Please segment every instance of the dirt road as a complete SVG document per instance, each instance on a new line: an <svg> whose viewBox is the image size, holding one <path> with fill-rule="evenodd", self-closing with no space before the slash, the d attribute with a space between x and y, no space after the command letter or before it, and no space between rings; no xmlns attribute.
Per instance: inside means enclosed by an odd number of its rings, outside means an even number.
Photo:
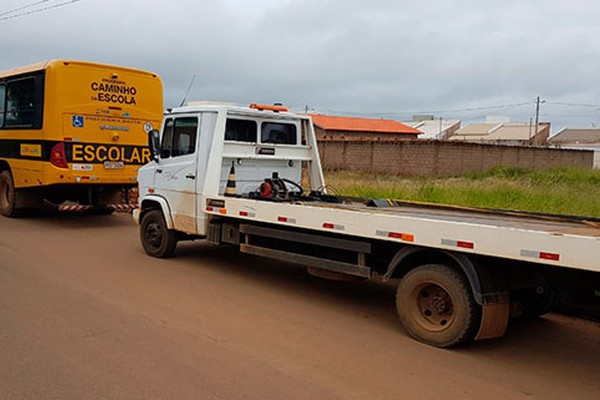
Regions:
<svg viewBox="0 0 600 400"><path fill-rule="evenodd" d="M449 351L428 347L409 339L396 320L393 305L394 288L373 283L343 283L319 280L308 275L301 269L195 243L180 245L175 259L159 260L146 256L139 245L137 230L128 215L88 217L62 215L0 220L0 399L457 399L600 399L600 324L553 315L531 323L512 326L507 337Z"/></svg>

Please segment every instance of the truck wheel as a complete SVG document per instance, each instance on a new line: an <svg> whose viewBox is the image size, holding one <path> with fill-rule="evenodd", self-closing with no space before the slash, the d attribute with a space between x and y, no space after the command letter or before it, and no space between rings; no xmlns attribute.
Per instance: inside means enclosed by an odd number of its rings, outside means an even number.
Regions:
<svg viewBox="0 0 600 400"><path fill-rule="evenodd" d="M401 281L397 289L396 306L398 315L405 328L412 337L424 343L443 348L451 347L472 340L475 336L479 327L481 315L481 308L475 301L466 279L460 272L446 265L434 264L421 266L409 272Z"/></svg>
<svg viewBox="0 0 600 400"><path fill-rule="evenodd" d="M6 217L12 217L16 216L16 193L12 176L11 171L5 170L0 173L0 214Z"/></svg>
<svg viewBox="0 0 600 400"><path fill-rule="evenodd" d="M143 247L147 254L154 257L163 258L169 257L175 249L177 244L176 232L168 229L167 228L162 212L159 210L151 210L144 214L140 229L140 236Z"/></svg>

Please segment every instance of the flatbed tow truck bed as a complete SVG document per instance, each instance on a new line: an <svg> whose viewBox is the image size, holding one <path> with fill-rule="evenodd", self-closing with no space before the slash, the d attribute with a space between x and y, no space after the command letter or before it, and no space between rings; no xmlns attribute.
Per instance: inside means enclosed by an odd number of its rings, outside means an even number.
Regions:
<svg viewBox="0 0 600 400"><path fill-rule="evenodd" d="M313 230L329 231L341 234L373 239L403 242L409 244L489 256L568 267L592 271L600 271L600 226L597 221L578 220L573 217L547 216L506 211L468 209L456 207L401 203L388 207L372 207L358 201L348 201L341 203L317 202L268 202L257 200L226 197L221 197L227 207L205 210L210 214L220 215L224 213L232 217Z"/></svg>

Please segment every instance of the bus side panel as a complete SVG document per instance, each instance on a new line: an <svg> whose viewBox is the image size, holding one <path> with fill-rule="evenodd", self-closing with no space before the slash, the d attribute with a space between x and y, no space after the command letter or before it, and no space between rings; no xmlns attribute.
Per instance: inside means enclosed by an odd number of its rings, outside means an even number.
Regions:
<svg viewBox="0 0 600 400"><path fill-rule="evenodd" d="M42 175L44 158L43 129L44 85L45 80L44 71L29 71L29 72L12 76L4 76L0 81L3 87L1 100L7 102L1 104L1 109L7 112L2 114L2 129L0 129L0 159L7 164L11 171L15 187L20 188L36 186L42 182ZM26 100L22 100L21 104L26 103L32 107L24 111L25 115L33 115L33 123L24 125L17 122L20 118L19 111L12 113L11 107L20 101L12 102L7 93L8 89L14 83L33 80L33 92L19 91ZM8 124L11 117L14 124Z"/></svg>

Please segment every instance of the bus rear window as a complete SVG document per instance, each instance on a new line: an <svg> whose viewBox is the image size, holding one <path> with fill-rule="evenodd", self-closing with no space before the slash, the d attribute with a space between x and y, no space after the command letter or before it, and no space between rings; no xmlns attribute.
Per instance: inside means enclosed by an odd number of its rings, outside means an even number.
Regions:
<svg viewBox="0 0 600 400"><path fill-rule="evenodd" d="M263 122L261 126L261 143L286 144L290 144L294 145L298 143L296 125L276 122Z"/></svg>
<svg viewBox="0 0 600 400"><path fill-rule="evenodd" d="M0 127L4 127L5 103L4 101L5 97L5 86L4 84L0 84Z"/></svg>

